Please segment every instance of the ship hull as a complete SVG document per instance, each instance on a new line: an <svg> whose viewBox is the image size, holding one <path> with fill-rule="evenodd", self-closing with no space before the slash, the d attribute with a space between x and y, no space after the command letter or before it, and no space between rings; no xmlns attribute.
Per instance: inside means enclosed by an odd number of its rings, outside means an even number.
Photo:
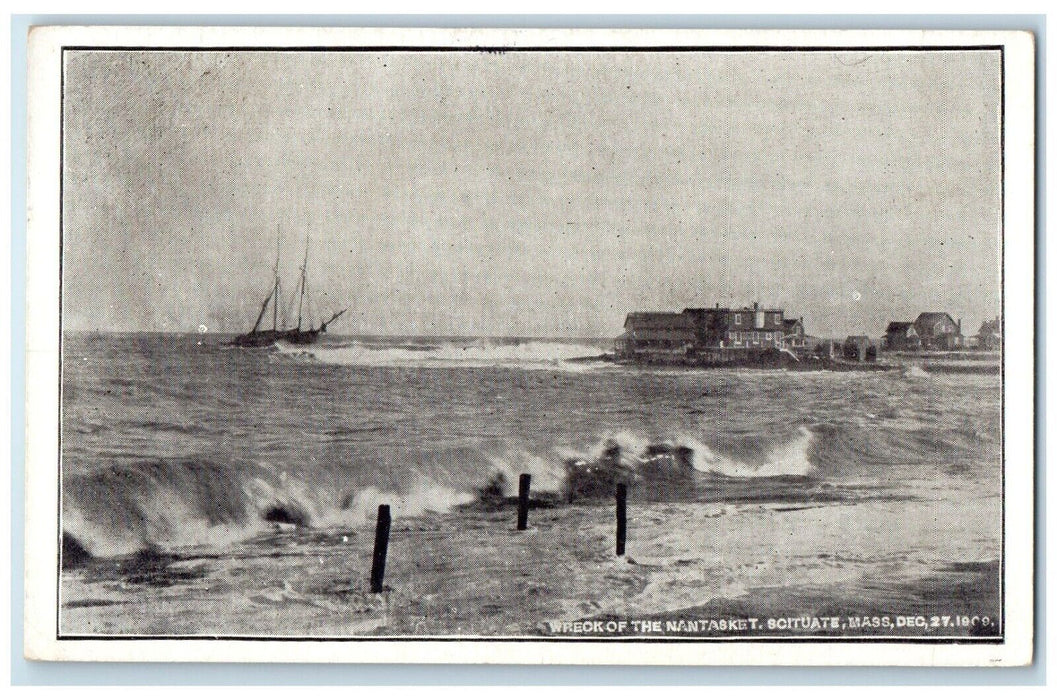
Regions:
<svg viewBox="0 0 1057 700"><path fill-rule="evenodd" d="M316 342L321 331L320 329L306 330L289 329L291 330L270 330L253 332L237 336L229 344L233 346L250 348L257 347L267 347L279 342L284 342L296 345L310 345Z"/></svg>

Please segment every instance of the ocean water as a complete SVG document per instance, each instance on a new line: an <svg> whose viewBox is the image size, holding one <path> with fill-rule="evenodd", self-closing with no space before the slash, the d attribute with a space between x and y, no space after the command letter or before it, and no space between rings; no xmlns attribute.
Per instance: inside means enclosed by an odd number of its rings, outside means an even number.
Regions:
<svg viewBox="0 0 1057 700"><path fill-rule="evenodd" d="M608 351L605 341L410 338L384 339L331 337L317 347L229 348L220 335L72 335L63 339L62 526L65 535L95 559L194 548L221 551L275 529L277 520L321 531L365 525L379 502L392 503L395 518L458 512L498 472L514 490L518 473L532 473L535 491L564 492L569 459L593 460L615 443L631 474L630 499L635 502L723 505L760 503L883 504L932 497L949 500L998 497L1001 487L1000 377L930 374L915 366L884 372L818 372L637 369L575 359ZM689 447L693 471L673 477L669 464L645 458L651 443Z"/></svg>

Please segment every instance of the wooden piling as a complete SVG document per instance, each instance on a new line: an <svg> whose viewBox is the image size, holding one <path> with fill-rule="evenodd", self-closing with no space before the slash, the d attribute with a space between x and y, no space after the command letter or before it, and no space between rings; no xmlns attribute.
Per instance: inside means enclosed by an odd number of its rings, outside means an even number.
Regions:
<svg viewBox="0 0 1057 700"><path fill-rule="evenodd" d="M626 509L627 489L626 484L620 483L616 489L616 552L617 556L623 556L625 552L627 521Z"/></svg>
<svg viewBox="0 0 1057 700"><path fill-rule="evenodd" d="M518 503L517 530L522 531L527 529L530 484L531 478L531 474L520 474L519 479Z"/></svg>
<svg viewBox="0 0 1057 700"><path fill-rule="evenodd" d="M383 504L378 507L371 577L371 593L381 593L383 589L383 583L391 521L390 506Z"/></svg>

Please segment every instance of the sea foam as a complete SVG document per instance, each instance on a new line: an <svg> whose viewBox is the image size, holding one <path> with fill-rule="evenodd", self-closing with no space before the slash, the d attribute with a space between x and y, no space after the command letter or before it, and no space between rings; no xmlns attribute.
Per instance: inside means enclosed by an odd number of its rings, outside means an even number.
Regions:
<svg viewBox="0 0 1057 700"><path fill-rule="evenodd" d="M518 343L485 342L477 341L464 343L446 342L434 345L381 346L357 341L338 345L294 346L281 343L277 345L280 352L292 356L308 357L326 364L374 367L485 367L509 366L528 369L559 369L576 371L584 367L578 363L570 365L567 361L576 358L596 357L605 352L604 348L590 345L544 341L530 341Z"/></svg>

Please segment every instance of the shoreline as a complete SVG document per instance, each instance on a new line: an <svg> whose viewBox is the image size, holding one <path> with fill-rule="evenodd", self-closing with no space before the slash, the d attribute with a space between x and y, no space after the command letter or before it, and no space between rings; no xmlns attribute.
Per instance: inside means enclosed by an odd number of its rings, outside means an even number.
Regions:
<svg viewBox="0 0 1057 700"><path fill-rule="evenodd" d="M530 511L528 531L516 531L513 510L455 512L404 517L395 509L384 594L368 593L373 525L322 529L280 528L217 551L187 550L132 559L90 562L84 569L63 571L62 631L69 634L369 636L554 636L564 623L606 620L683 620L732 617L785 618L828 616L997 616L1000 534L996 529L999 496L949 492L941 497L843 503L629 503L627 556L614 555L612 505L590 504ZM782 634L887 636L902 630L880 626L856 630L785 630ZM914 636L969 636L968 628L911 629ZM682 636L715 636L714 632L686 630ZM930 524L947 521L941 532Z"/></svg>
<svg viewBox="0 0 1057 700"><path fill-rule="evenodd" d="M957 357L953 353L933 354L914 354L884 355L879 360L862 362L824 358L806 358L798 362L790 361L785 355L773 358L741 359L725 362L718 362L683 356L654 356L634 358L624 358L612 353L604 353L600 355L571 358L565 362L581 364L601 362L623 367L642 368L667 368L701 370L723 370L756 369L791 371L874 372L902 371L914 366L928 373L951 374L998 375L1002 367L995 358L981 357ZM910 358L924 360L920 363L891 361ZM966 364L954 364L963 360Z"/></svg>

